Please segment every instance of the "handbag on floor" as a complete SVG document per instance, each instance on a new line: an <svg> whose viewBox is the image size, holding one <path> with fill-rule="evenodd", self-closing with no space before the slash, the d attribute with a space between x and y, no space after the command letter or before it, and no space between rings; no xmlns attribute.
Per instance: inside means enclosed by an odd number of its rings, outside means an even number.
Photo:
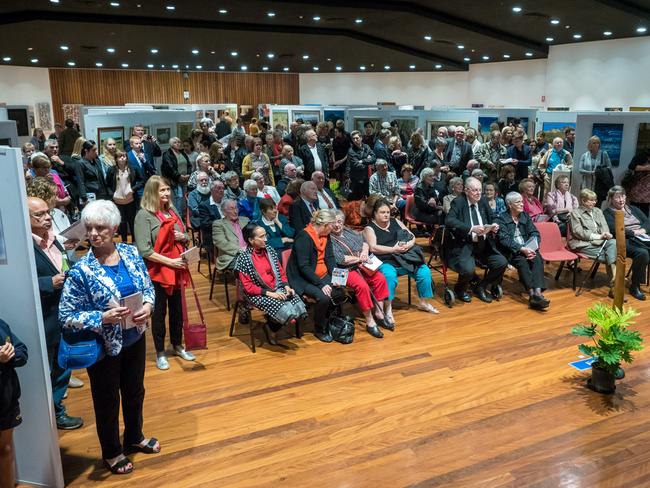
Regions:
<svg viewBox="0 0 650 488"><path fill-rule="evenodd" d="M200 322L196 323L190 323L187 310L187 305L185 288L183 285L181 291L181 296L183 319L183 332L185 343L185 348L188 350L207 349L207 330L203 313L193 280L189 272L187 274L188 280L191 286L200 318Z"/></svg>

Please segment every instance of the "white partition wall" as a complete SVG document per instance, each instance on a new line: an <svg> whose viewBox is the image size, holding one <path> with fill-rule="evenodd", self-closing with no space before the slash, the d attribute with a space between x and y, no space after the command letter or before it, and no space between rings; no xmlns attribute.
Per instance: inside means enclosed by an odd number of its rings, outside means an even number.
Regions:
<svg viewBox="0 0 650 488"><path fill-rule="evenodd" d="M7 322L15 333L28 347L28 363L23 367L17 369L22 389L21 408L24 422L14 431L18 470L18 478L21 482L50 487L62 487L63 483L58 438L51 399L51 390L42 316L35 268L31 233L29 224L20 150L0 146L0 193L0 238L4 240L0 247L5 249L4 256L0 256L0 295L1 299L0 318Z"/></svg>

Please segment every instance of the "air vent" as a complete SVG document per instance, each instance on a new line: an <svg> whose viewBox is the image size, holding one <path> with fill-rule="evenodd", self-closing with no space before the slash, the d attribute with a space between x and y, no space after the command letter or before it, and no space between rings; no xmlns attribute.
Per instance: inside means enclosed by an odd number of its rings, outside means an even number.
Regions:
<svg viewBox="0 0 650 488"><path fill-rule="evenodd" d="M524 13L524 16L531 17L539 19L546 19L544 20L551 18L547 15L539 12L528 12Z"/></svg>
<svg viewBox="0 0 650 488"><path fill-rule="evenodd" d="M94 51L100 49L96 46L89 46L84 45L80 46L81 49L87 51Z"/></svg>
<svg viewBox="0 0 650 488"><path fill-rule="evenodd" d="M83 7L104 7L104 3L96 0L74 0L73 3Z"/></svg>
<svg viewBox="0 0 650 488"><path fill-rule="evenodd" d="M291 54L285 53L284 54L280 54L276 56L279 59L291 59L295 57L295 54Z"/></svg>
<svg viewBox="0 0 650 488"><path fill-rule="evenodd" d="M344 18L332 17L328 17L324 19L324 22L334 23L339 22L344 22L347 20Z"/></svg>
<svg viewBox="0 0 650 488"><path fill-rule="evenodd" d="M434 42L437 43L453 46L457 44L448 40L440 39L435 39Z"/></svg>

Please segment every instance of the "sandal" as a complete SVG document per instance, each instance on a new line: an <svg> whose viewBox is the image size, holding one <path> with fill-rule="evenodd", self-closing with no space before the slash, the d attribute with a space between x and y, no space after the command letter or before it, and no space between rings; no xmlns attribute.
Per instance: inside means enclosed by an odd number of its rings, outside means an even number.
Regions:
<svg viewBox="0 0 650 488"><path fill-rule="evenodd" d="M417 305L417 309L423 311L428 312L434 314L440 314L439 310L428 303L425 304Z"/></svg>
<svg viewBox="0 0 650 488"><path fill-rule="evenodd" d="M125 450L125 454L129 454L137 452L148 454L155 454L161 452L161 447L159 442L156 438L152 437L148 441L145 445L139 444L133 444L126 449Z"/></svg>
<svg viewBox="0 0 650 488"><path fill-rule="evenodd" d="M107 470L109 470L112 474L119 475L123 475L130 474L134 468L132 463L128 457L124 456L124 457L116 462L112 465L105 459L103 459L103 463ZM125 469L128 465L132 465L129 469Z"/></svg>

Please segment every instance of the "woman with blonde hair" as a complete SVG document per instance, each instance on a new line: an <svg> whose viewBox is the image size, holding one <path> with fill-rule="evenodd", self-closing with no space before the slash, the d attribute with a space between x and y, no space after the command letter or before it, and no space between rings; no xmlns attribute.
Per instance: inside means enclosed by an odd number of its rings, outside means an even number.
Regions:
<svg viewBox="0 0 650 488"><path fill-rule="evenodd" d="M182 344L182 335L183 325L181 299L181 287L184 283L187 265L181 256L188 239L182 219L172 204L170 184L162 176L154 175L145 184L141 205L135 220L135 242L139 252L145 261L154 286L155 296L155 305L152 317L152 333L157 356L156 366L162 370L170 369L165 350L165 337L166 333L165 318L169 310L169 320L170 338L173 348L174 354L189 362L195 359L193 354L185 350Z"/></svg>
<svg viewBox="0 0 650 488"><path fill-rule="evenodd" d="M596 178L595 177L596 169L600 167L607 167L611 168L611 162L607 152L602 150L601 149L601 139L595 135L589 138L587 145L588 150L583 154L581 155L578 168L581 176L581 189L588 188L586 189L594 190Z"/></svg>
<svg viewBox="0 0 650 488"><path fill-rule="evenodd" d="M425 144L423 136L419 132L415 132L411 137L410 142L410 146L407 153L408 162L413 166L413 174L419 175L422 169L427 165L430 155L430 148Z"/></svg>
<svg viewBox="0 0 650 488"><path fill-rule="evenodd" d="M104 174L106 174L109 168L115 166L116 158L116 152L117 148L116 141L112 138L107 138L104 142L102 148L102 153L99 159L101 163L103 168Z"/></svg>

